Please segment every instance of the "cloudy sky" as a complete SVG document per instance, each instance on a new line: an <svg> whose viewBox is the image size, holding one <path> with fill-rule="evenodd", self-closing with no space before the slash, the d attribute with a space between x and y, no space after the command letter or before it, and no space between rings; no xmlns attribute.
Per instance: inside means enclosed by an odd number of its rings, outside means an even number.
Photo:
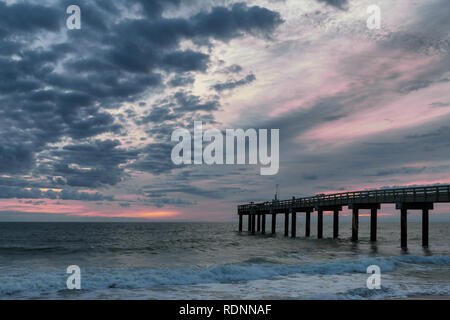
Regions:
<svg viewBox="0 0 450 320"><path fill-rule="evenodd" d="M232 221L238 203L271 200L278 183L282 198L361 189L450 183L450 7L447 0L261 0L249 1L207 0L162 0L32 1L0 1L0 221L131 219ZM280 170L276 176L260 176L258 166L233 165L223 166L175 166L171 160L171 132L178 128L192 129L194 120L203 120L205 127L228 128L280 128ZM81 30L68 30L66 8L73 3L81 7ZM381 8L381 29L367 29L368 8L373 3ZM444 217L450 210L449 206L439 205L434 212Z"/></svg>

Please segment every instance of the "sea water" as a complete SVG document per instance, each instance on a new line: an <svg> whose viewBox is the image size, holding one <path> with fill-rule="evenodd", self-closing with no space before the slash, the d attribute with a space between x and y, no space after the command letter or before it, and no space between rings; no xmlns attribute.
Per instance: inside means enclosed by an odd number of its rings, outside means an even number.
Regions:
<svg viewBox="0 0 450 320"><path fill-rule="evenodd" d="M311 238L304 238L304 221L298 221L296 238L284 237L282 222L278 227L276 236L250 235L246 232L237 233L237 223L0 223L0 299L375 299L398 298L417 295L450 295L450 222L430 223L430 248L421 248L421 223L408 222L408 251L400 248L399 222L379 222L377 243L369 242L369 225L367 221L360 221L359 242L350 242L351 230L350 222L340 221L340 239L332 239L332 226L327 222L324 227L324 239L316 239L315 224L311 225ZM66 268L71 265L78 265L81 271L81 290L68 290ZM381 271L381 289L367 289L367 268L371 265L378 265ZM270 231L270 222L265 230Z"/></svg>

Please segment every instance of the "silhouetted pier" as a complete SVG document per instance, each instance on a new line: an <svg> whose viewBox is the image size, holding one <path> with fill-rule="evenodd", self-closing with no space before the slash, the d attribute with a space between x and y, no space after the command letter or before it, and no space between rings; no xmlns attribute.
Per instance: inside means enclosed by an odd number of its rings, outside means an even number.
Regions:
<svg viewBox="0 0 450 320"><path fill-rule="evenodd" d="M423 247L428 247L429 211L434 208L434 203L443 203L450 202L450 185L443 186L421 187L374 190L337 193L301 198L293 198L289 200L275 200L268 202L243 204L238 206L239 224L239 231L242 232L244 214L248 216L248 230L252 235L259 231L262 235L266 233L266 215L272 218L271 233L276 234L276 218L277 214L285 215L284 235L289 236L289 220L291 220L291 236L296 238L296 219L297 213L305 213L305 236L310 237L310 229L311 213L317 210L317 238L323 238L323 212L333 212L333 238L339 238L339 213L344 205L352 210L352 241L358 241L359 217L360 210L370 210L370 241L377 241L377 213L382 204L396 204L396 209L400 210L401 248L407 248L407 210L422 210L422 243Z"/></svg>

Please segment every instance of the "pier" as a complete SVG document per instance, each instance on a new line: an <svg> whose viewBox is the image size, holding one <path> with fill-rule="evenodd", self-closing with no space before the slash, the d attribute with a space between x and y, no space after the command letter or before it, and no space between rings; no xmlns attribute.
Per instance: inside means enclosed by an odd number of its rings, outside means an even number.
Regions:
<svg viewBox="0 0 450 320"><path fill-rule="evenodd" d="M434 208L434 203L450 203L450 185L373 190L325 194L310 197L294 198L287 200L276 200L259 203L249 203L238 206L239 226L239 232L242 232L243 222L243 216L248 216L248 231L252 234L266 234L266 215L272 218L271 233L276 234L276 217L280 214L284 215L284 236L289 236L289 224L291 220L291 237L296 237L296 225L297 213L305 214L305 237L310 237L310 229L311 213L317 211L317 238L321 239L323 235L323 212L333 212L333 238L339 238L339 214L346 205L352 212L352 232L351 241L358 242L359 216L360 210L370 210L370 241L377 241L377 214L383 204L396 204L396 210L400 210L400 241L402 249L407 247L407 215L409 210L422 210L422 246L428 247L429 229L429 211Z"/></svg>

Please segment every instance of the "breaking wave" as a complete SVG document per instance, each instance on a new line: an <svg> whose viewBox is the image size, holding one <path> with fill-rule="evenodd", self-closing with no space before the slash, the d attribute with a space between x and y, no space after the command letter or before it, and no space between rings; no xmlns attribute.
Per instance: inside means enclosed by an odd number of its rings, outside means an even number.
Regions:
<svg viewBox="0 0 450 320"><path fill-rule="evenodd" d="M410 265L428 265L432 264L442 266L450 266L450 256L400 256L338 260L327 262L320 262L296 264L281 264L265 258L253 258L239 263L218 265L207 269L196 268L186 269L123 268L89 268L82 271L82 289L89 291L107 289L148 289L163 286L189 285L223 283L227 284L266 279L274 279L294 275L340 275L356 273L365 273L368 266L374 264L379 266L384 274L394 271L399 266L406 267ZM67 276L64 270L35 270L19 269L3 273L0 267L0 297L26 296L57 292L65 289ZM344 295L363 297L383 293L359 289L355 292L349 291ZM389 288L384 288L386 294L390 294Z"/></svg>

